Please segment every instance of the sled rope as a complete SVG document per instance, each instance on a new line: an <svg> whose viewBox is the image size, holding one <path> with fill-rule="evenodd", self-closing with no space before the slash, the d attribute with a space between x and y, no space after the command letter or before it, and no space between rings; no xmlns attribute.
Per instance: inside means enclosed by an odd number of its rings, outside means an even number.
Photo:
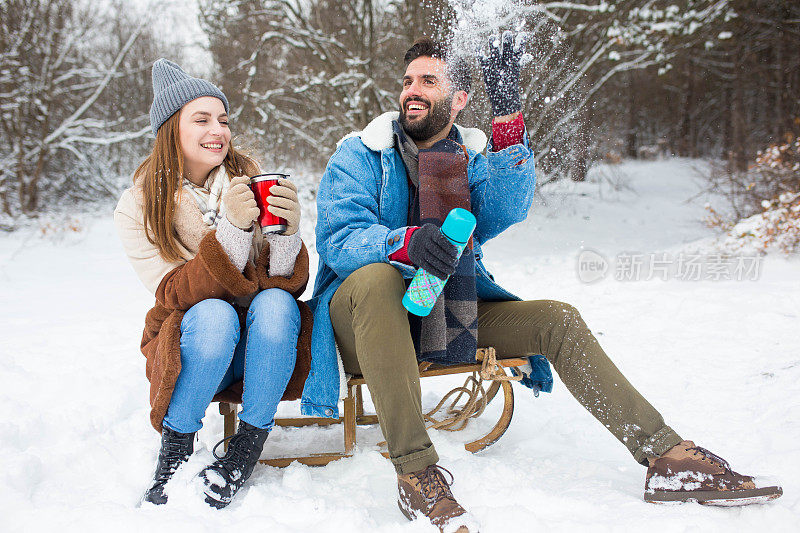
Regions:
<svg viewBox="0 0 800 533"><path fill-rule="evenodd" d="M465 384L449 391L432 410L423 415L426 421L430 423L426 429L440 429L450 431L458 431L464 428L469 418L480 416L486 405L486 392L474 373L466 378ZM446 410L446 418L439 420L434 416L453 395L457 395ZM459 408L455 407L462 395L466 395L466 402Z"/></svg>
<svg viewBox="0 0 800 533"><path fill-rule="evenodd" d="M455 388L446 393L435 407L422 415L429 424L426 429L438 429L448 431L459 431L464 429L470 418L478 418L483 412L488 402L484 382L491 381L520 381L523 376L505 375L497 364L496 351L493 347L477 349L476 360L483 362L481 370L474 372L467 377L463 385ZM440 420L435 416L443 407L448 399L455 396L445 411L445 417ZM421 371L429 367L430 363L421 363ZM466 396L464 404L457 408L462 396ZM377 446L384 446L387 441L381 441Z"/></svg>
<svg viewBox="0 0 800 533"><path fill-rule="evenodd" d="M522 376L509 376L503 374L496 362L496 351L493 347L477 349L476 359L483 362L480 372L474 372L465 380L464 384L449 391L432 410L424 414L424 418L431 423L427 429L440 429L450 431L459 431L465 427L469 419L481 416L488 402L487 395L484 385L484 381L515 381L520 380ZM434 415L440 411L449 398L456 395L446 410L447 417L439 420ZM460 407L456 407L464 394L467 401Z"/></svg>
<svg viewBox="0 0 800 533"><path fill-rule="evenodd" d="M482 361L482 367L480 373L482 380L503 381L520 381L523 375L505 375L497 364L496 351L492 346L487 348L481 348L477 350L476 357L477 361Z"/></svg>

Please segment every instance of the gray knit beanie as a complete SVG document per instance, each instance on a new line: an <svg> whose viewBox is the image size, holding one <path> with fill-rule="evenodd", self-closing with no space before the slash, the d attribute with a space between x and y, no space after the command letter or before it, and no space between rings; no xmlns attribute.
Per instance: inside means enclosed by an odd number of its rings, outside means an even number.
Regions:
<svg viewBox="0 0 800 533"><path fill-rule="evenodd" d="M151 126L154 136L163 123L190 101L203 96L209 96L218 98L223 102L225 111L229 113L229 106L228 101L222 91L208 81L191 77L175 63L161 57L154 63L152 69L152 78L154 97L150 110L150 118Z"/></svg>

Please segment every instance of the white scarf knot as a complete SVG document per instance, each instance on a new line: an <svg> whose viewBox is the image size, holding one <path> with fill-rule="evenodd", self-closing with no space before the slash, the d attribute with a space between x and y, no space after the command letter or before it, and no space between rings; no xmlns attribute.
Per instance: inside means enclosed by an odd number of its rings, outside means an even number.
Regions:
<svg viewBox="0 0 800 533"><path fill-rule="evenodd" d="M184 178L183 183L183 188L192 195L203 215L203 219L204 223L215 230L219 221L225 213L225 207L223 202L221 201L222 197L227 191L230 185L230 178L222 165L206 179L205 186L199 186Z"/></svg>

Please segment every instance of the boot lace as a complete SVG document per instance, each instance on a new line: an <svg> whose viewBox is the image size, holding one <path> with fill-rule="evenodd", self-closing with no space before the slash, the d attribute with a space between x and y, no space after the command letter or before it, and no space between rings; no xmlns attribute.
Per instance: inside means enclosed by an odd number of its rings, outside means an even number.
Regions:
<svg viewBox="0 0 800 533"><path fill-rule="evenodd" d="M189 448L193 434L188 439L172 440L168 441L163 444L157 470L155 476L155 481L160 482L165 482L169 480L178 467L190 457Z"/></svg>
<svg viewBox="0 0 800 533"><path fill-rule="evenodd" d="M447 499L455 501L450 488L454 480L453 474L448 470L438 465L434 464L429 466L417 476L426 499L432 503L438 502L443 499ZM443 472L446 472L450 477L450 482L446 480Z"/></svg>
<svg viewBox="0 0 800 533"><path fill-rule="evenodd" d="M732 471L728 462L719 456L708 450L704 448L699 446L688 448L689 451L694 451L693 455L697 455L699 453L704 457L708 458L714 462L722 466L726 471L731 472Z"/></svg>
<svg viewBox="0 0 800 533"><path fill-rule="evenodd" d="M235 471L244 471L249 457L254 449L256 448L255 435L248 432L240 432L225 438L216 443L212 451L214 457L218 460L220 465L231 474ZM229 441L227 453L221 456L217 453L217 449L226 441Z"/></svg>

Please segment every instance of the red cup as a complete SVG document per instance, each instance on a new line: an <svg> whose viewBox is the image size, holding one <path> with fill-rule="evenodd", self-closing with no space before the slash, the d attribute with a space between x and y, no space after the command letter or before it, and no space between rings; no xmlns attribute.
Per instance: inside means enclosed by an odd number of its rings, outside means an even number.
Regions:
<svg viewBox="0 0 800 533"><path fill-rule="evenodd" d="M285 179L289 177L289 174L274 173L258 174L250 178L250 186L254 194L260 213L258 219L263 234L276 233L282 233L286 231L288 225L286 219L276 216L267 209L268 204L267 199L270 195L269 189L274 185L278 184L278 179Z"/></svg>

